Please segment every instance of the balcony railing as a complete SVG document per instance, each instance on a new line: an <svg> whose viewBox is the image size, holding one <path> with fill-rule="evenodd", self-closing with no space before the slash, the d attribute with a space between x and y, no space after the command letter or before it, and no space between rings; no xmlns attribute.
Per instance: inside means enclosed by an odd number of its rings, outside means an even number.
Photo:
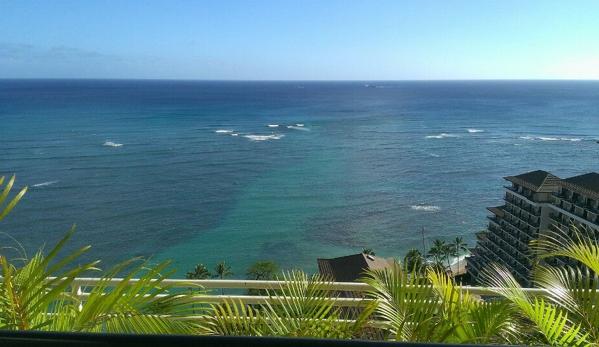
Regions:
<svg viewBox="0 0 599 347"><path fill-rule="evenodd" d="M285 288L289 284L284 281L265 281L243 280L199 280L167 279L160 283L164 285L171 284L184 291L189 291L188 283L202 286L205 290L212 291L214 295L202 295L191 299L191 302L206 303L222 303L226 300L228 301L233 300L237 301L241 300L245 304L263 304L267 302L274 303L278 299L267 296L235 294L220 294L220 290L224 289L233 290L262 289L278 289ZM90 294L88 290L101 280L98 278L76 278L72 282L69 293L74 296L79 298L84 306ZM336 291L360 293L373 288L364 283L356 282L332 282L323 287ZM480 287L462 286L459 290L475 295L495 295L491 287ZM366 299L358 298L342 297L340 298L334 298L336 306L347 307L355 307ZM542 295L546 293L546 290L535 288L524 288L526 292L537 295ZM107 282L109 286L115 286L120 283L123 279L115 278ZM137 279L131 279L130 283L136 283Z"/></svg>

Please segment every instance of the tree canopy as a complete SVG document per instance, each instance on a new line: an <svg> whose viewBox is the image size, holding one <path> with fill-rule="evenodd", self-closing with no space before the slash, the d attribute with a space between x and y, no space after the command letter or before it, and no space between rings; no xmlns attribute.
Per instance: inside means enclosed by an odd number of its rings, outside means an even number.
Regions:
<svg viewBox="0 0 599 347"><path fill-rule="evenodd" d="M246 278L252 280L271 280L275 278L278 271L280 267L272 260L265 261L257 261L246 269Z"/></svg>

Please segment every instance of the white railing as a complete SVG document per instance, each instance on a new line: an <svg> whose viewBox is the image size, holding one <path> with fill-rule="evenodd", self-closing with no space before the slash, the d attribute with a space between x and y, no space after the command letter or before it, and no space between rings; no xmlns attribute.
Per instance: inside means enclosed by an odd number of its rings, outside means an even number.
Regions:
<svg viewBox="0 0 599 347"><path fill-rule="evenodd" d="M189 284L200 285L204 291L208 291L208 295L203 295L191 298L191 302L206 303L221 303L226 300L229 301L233 300L237 302L241 300L245 304L262 304L268 301L273 302L279 300L276 298L271 298L267 296L251 295L237 295L219 294L222 289L232 289L236 290L245 289L284 289L288 283L281 281L263 281L241 280L196 280L174 279L167 279L161 282L164 285L169 285L176 284L175 288L180 288L184 290L189 290ZM98 278L77 278L73 280L70 293L78 298L84 303L89 295L89 290L101 280ZM324 288L337 291L358 292L363 292L372 288L368 285L364 283L352 282L332 282L325 285ZM354 307L370 299L344 297L334 298L336 306L349 307ZM471 295L496 295L492 288L464 286L460 288L463 293L467 291ZM546 295L546 290L538 288L525 288L524 291L530 294L539 295ZM115 278L107 282L108 285L117 285L123 279ZM135 283L137 279L133 279L129 281Z"/></svg>

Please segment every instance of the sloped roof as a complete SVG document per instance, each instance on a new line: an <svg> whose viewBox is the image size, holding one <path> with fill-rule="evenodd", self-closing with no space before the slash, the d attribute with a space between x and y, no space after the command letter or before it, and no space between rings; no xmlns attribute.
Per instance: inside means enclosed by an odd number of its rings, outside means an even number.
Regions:
<svg viewBox="0 0 599 347"><path fill-rule="evenodd" d="M599 201L599 174L595 172L589 173L561 180L560 185L572 191Z"/></svg>
<svg viewBox="0 0 599 347"><path fill-rule="evenodd" d="M503 217L505 213L501 205L496 207L487 207L487 209L495 215L501 217Z"/></svg>
<svg viewBox="0 0 599 347"><path fill-rule="evenodd" d="M537 170L530 172L526 173L515 176L508 176L503 178L535 192L545 192L549 193L557 191L557 185L560 179L552 174L543 170Z"/></svg>
<svg viewBox="0 0 599 347"><path fill-rule="evenodd" d="M332 277L334 281L343 282L353 282L364 276L365 269L379 269L392 266L394 263L394 258L383 258L375 256L368 256L362 253L352 255L330 259L317 259L319 270L321 275Z"/></svg>

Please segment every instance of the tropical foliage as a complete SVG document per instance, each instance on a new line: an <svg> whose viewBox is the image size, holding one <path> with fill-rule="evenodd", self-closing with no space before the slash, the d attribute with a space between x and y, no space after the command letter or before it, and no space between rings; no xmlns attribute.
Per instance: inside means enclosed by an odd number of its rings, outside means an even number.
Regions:
<svg viewBox="0 0 599 347"><path fill-rule="evenodd" d="M199 279L197 280L207 279L213 277L213 276L204 264L199 264L197 265L196 265L193 271L190 271L186 273L186 278L189 279Z"/></svg>
<svg viewBox="0 0 599 347"><path fill-rule="evenodd" d="M284 284L280 284L267 291L269 299L259 308L250 307L241 302L226 300L221 305L212 305L214 314L207 319L207 326L214 334L223 335L299 337L331 338L351 338L361 336L364 332L365 322L372 311L373 306L367 306L355 317L350 317L348 312L335 304L339 294L330 289L330 281L319 276L309 276L301 271L291 271L283 276Z"/></svg>
<svg viewBox="0 0 599 347"><path fill-rule="evenodd" d="M90 288L86 288L85 283L76 283L76 279L92 271L100 271L97 267L99 260L83 265L74 265L76 258L87 250L89 246L82 248L60 260L57 255L74 231L74 226L61 241L45 256L41 250L29 260L22 258L11 260L0 253L0 268L2 278L0 282L0 329L11 330L39 330L89 332L166 333L200 333L205 331L198 323L184 319L192 314L192 308L188 301L198 294L188 294L174 291L181 283L164 284L165 280L175 272L167 269L169 261L155 265L136 259L125 262L112 268L99 276L100 280ZM25 187L3 210L0 215L2 219L26 191ZM0 199L0 206L5 201L14 182L14 176L4 189ZM87 293L84 306L82 296L73 288L78 288ZM115 285L112 279L118 276L124 277Z"/></svg>
<svg viewBox="0 0 599 347"><path fill-rule="evenodd" d="M256 262L246 269L246 278L250 280L271 280L275 278L280 267L272 260L267 261L258 261Z"/></svg>

